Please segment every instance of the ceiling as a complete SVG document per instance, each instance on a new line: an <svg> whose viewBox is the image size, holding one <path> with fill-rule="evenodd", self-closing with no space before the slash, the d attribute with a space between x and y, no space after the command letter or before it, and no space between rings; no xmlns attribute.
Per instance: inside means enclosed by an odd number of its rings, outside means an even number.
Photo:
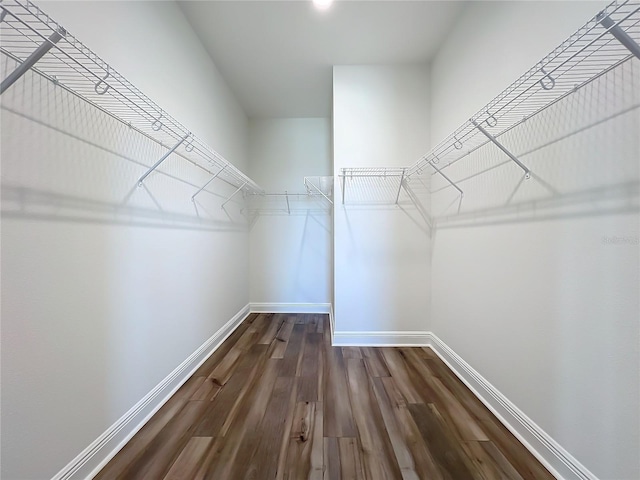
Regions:
<svg viewBox="0 0 640 480"><path fill-rule="evenodd" d="M330 117L333 65L366 64L403 64L428 62L431 58L465 6L465 2L449 1L354 1L336 0L328 11L318 11L309 0L279 1L181 1L180 7L249 117Z"/></svg>

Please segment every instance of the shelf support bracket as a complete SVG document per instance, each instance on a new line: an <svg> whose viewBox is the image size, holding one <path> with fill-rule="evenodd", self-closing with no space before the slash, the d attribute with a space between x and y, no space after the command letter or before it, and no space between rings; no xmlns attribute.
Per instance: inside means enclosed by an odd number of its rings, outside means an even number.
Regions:
<svg viewBox="0 0 640 480"><path fill-rule="evenodd" d="M217 173L200 188L197 192L192 195L191 200L193 202L195 202L195 197L200 193L214 180L226 169L228 165L224 165Z"/></svg>
<svg viewBox="0 0 640 480"><path fill-rule="evenodd" d="M288 193L289 192L285 191L285 195L287 206L288 213L290 216L290 207Z"/></svg>
<svg viewBox="0 0 640 480"><path fill-rule="evenodd" d="M397 193L396 197L395 204L398 204L399 198L403 184L403 182L405 177L405 173L406 169L403 168Z"/></svg>
<svg viewBox="0 0 640 480"><path fill-rule="evenodd" d="M342 203L344 206L345 200L345 187L346 173L343 168L342 185Z"/></svg>
<svg viewBox="0 0 640 480"><path fill-rule="evenodd" d="M307 189L309 185L310 185L319 193L332 205L333 205L333 201L326 195L312 182L311 182L306 179L305 180L304 182Z"/></svg>
<svg viewBox="0 0 640 480"><path fill-rule="evenodd" d="M165 160L188 138L191 134L187 134L180 140L166 153L144 174L139 178L138 183L138 187L142 187L144 181L150 173L151 173Z"/></svg>
<svg viewBox="0 0 640 480"><path fill-rule="evenodd" d="M530 170L514 155L505 147L492 135L485 129L473 119L471 119L472 124L479 130L493 143L504 153L522 169L525 173L525 178L528 180L531 176Z"/></svg>
<svg viewBox="0 0 640 480"><path fill-rule="evenodd" d="M459 192L461 197L465 196L464 195L463 191L458 187L456 183L451 180L448 176L437 167L436 167L432 161L428 163L433 167L435 171L439 174L452 186Z"/></svg>
<svg viewBox="0 0 640 480"><path fill-rule="evenodd" d="M617 24L607 15L603 12L600 12L596 17L600 24L624 46L634 55L640 60L640 46Z"/></svg>
<svg viewBox="0 0 640 480"><path fill-rule="evenodd" d="M248 182L245 182L233 193L222 203L221 208L224 208L225 205L240 191L246 186Z"/></svg>
<svg viewBox="0 0 640 480"><path fill-rule="evenodd" d="M0 94L4 93L8 88L12 85L25 73L30 69L66 34L66 30L60 28L55 31L35 50L12 72L4 79L0 85Z"/></svg>

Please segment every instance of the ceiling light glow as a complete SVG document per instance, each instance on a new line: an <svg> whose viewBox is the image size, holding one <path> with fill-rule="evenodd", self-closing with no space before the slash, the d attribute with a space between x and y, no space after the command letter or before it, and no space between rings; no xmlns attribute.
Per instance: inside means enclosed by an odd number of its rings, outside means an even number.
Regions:
<svg viewBox="0 0 640 480"><path fill-rule="evenodd" d="M313 0L313 3L316 8L320 10L326 10L330 7L333 2L333 0Z"/></svg>

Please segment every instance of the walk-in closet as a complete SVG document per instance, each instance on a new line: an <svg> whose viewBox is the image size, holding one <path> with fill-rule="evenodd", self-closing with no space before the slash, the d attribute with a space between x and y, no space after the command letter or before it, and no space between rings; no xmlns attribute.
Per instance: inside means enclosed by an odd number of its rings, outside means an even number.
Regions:
<svg viewBox="0 0 640 480"><path fill-rule="evenodd" d="M1 368L0 477L4 480L221 479L640 480L640 1L261 0L145 1L0 0L0 310Z"/></svg>

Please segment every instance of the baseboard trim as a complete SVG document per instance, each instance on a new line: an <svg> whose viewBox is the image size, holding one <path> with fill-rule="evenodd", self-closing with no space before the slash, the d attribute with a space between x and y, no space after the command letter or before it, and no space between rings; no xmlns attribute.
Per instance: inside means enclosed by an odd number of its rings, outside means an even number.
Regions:
<svg viewBox="0 0 640 480"><path fill-rule="evenodd" d="M124 446L194 373L202 364L244 320L250 314L250 306L246 305L220 329L206 341L153 389L58 473L51 480L76 480L93 478Z"/></svg>
<svg viewBox="0 0 640 480"><path fill-rule="evenodd" d="M331 314L331 303L250 303L251 313L308 313Z"/></svg>
<svg viewBox="0 0 640 480"><path fill-rule="evenodd" d="M429 346L471 390L483 403L554 476L561 480L598 480L596 476L592 473L526 415L512 402L433 333L429 333Z"/></svg>
<svg viewBox="0 0 640 480"><path fill-rule="evenodd" d="M333 345L338 346L429 346L429 332L417 331L384 331L380 332L372 331L335 331L333 335Z"/></svg>

